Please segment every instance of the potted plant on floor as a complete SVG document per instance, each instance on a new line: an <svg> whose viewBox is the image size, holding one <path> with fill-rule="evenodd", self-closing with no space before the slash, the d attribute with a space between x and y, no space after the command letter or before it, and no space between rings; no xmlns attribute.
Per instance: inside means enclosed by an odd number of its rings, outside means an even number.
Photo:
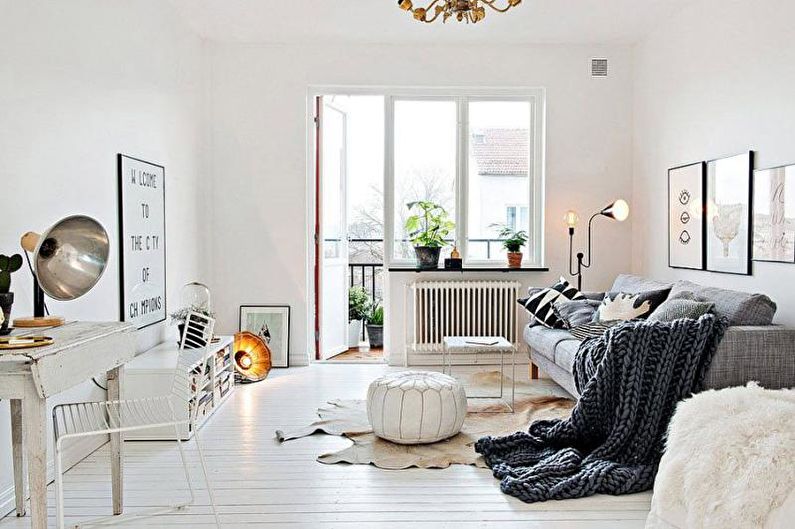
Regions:
<svg viewBox="0 0 795 529"><path fill-rule="evenodd" d="M11 281L11 274L19 270L22 265L22 258L20 254L15 254L11 256L0 255L0 335L5 335L10 332L9 326L11 315L11 311L14 299L14 293L10 291Z"/></svg>
<svg viewBox="0 0 795 529"><path fill-rule="evenodd" d="M505 225L496 225L500 239L503 239L503 247L507 250L508 264L508 268L520 268L522 263L523 255L520 250L528 242L528 234L523 230L515 230L509 226Z"/></svg>
<svg viewBox="0 0 795 529"><path fill-rule="evenodd" d="M371 307L371 301L367 292L361 286L354 286L349 289L349 314L348 347L358 347L362 334L363 321L367 319L370 313Z"/></svg>
<svg viewBox="0 0 795 529"><path fill-rule="evenodd" d="M431 201L418 201L407 204L409 210L412 214L405 220L405 229L414 248L417 259L417 267L422 270L434 269L438 268L440 250L448 243L445 239L455 227L455 223L451 221L447 212L442 206Z"/></svg>
<svg viewBox="0 0 795 529"><path fill-rule="evenodd" d="M374 304L367 320L367 331L369 339L370 348L383 348L383 334L384 312L383 307L378 304Z"/></svg>

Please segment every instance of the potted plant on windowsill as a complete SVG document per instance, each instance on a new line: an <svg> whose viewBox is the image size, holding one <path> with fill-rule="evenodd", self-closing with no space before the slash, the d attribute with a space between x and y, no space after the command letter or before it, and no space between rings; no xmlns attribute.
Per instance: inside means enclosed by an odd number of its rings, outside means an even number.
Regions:
<svg viewBox="0 0 795 529"><path fill-rule="evenodd" d="M371 309L371 301L369 295L362 287L354 286L348 290L349 300L349 314L348 347L358 347L361 338L362 332L363 321L367 319Z"/></svg>
<svg viewBox="0 0 795 529"><path fill-rule="evenodd" d="M496 225L500 239L503 239L503 247L507 250L508 264L508 268L520 268L522 263L523 255L521 248L528 242L528 234L523 230L515 230L509 226L505 225Z"/></svg>
<svg viewBox="0 0 795 529"><path fill-rule="evenodd" d="M22 258L20 254L15 254L11 256L0 255L0 336L10 333L9 326L11 315L11 311L14 299L14 293L10 291L11 281L11 274L19 270L22 265Z"/></svg>
<svg viewBox="0 0 795 529"><path fill-rule="evenodd" d="M442 206L431 201L418 201L407 204L408 210L413 213L405 220L405 229L414 248L417 260L417 268L423 270L436 269L438 266L440 251L447 243L445 239L455 227L455 223L451 221L447 212Z"/></svg>
<svg viewBox="0 0 795 529"><path fill-rule="evenodd" d="M375 304L372 309L367 319L367 330L369 341L370 348L383 348L383 334L384 310L382 306Z"/></svg>

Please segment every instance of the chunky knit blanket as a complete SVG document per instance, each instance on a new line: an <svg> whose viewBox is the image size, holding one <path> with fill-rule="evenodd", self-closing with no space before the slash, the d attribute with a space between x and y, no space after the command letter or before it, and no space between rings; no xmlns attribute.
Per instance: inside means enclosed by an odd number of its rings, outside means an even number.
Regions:
<svg viewBox="0 0 795 529"><path fill-rule="evenodd" d="M726 321L709 314L697 320L683 319L668 323L639 320L623 323L608 330L603 336L583 342L574 361L575 382L581 395L569 419L535 421L526 431L499 438L483 437L474 445L501 484L502 491L526 502L583 497L599 493L618 495L648 490L652 487L664 446L666 429L678 402L699 390L713 355L727 325Z"/></svg>

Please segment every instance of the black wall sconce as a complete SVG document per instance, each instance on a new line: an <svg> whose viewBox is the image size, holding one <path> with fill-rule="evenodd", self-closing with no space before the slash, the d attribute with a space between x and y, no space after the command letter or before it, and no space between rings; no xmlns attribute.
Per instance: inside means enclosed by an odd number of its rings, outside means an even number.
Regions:
<svg viewBox="0 0 795 529"><path fill-rule="evenodd" d="M596 217L603 216L622 222L628 218L629 214L629 205L624 199L618 199L591 216L588 223L587 252L587 261L585 261L585 254L581 252L577 253L577 266L575 271L572 264L573 244L573 239L575 228L578 222L579 218L575 211L569 210L565 215L564 219L568 227L569 237L569 269L570 275L577 277L577 286L578 290L582 290L582 274L583 268L590 268L591 264L592 228L592 223Z"/></svg>

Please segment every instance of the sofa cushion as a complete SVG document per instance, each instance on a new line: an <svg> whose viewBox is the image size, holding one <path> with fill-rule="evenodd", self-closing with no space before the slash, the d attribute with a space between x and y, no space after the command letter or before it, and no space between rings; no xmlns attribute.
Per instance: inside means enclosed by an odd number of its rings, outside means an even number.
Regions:
<svg viewBox="0 0 795 529"><path fill-rule="evenodd" d="M742 292L714 287L703 286L692 282L683 280L675 283L671 292L671 297L676 297L683 292L692 292L698 297L714 303L716 315L728 317L731 326L762 326L771 324L777 308L776 304L767 296L763 294Z"/></svg>
<svg viewBox="0 0 795 529"><path fill-rule="evenodd" d="M635 292L611 292L606 295L595 316L594 321L606 322L611 321L622 321L636 319L645 319L659 307L669 296L670 287L664 289Z"/></svg>
<svg viewBox="0 0 795 529"><path fill-rule="evenodd" d="M564 329L570 329L577 326L591 321L600 305L601 301L586 299L582 300L563 300L556 301L552 308L555 314L563 323Z"/></svg>
<svg viewBox="0 0 795 529"><path fill-rule="evenodd" d="M558 344L568 341L572 341L578 343L567 330L559 329L551 329L541 326L526 326L524 333L524 338L527 344L534 350L551 361L555 362L555 351Z"/></svg>
<svg viewBox="0 0 795 529"><path fill-rule="evenodd" d="M669 289L672 287L671 283L664 282L656 280L628 274L622 274L617 276L611 289L612 292L617 292L636 293L645 291Z"/></svg>
<svg viewBox="0 0 795 529"><path fill-rule="evenodd" d="M667 300L654 311L648 318L649 321L671 322L676 320L685 318L690 319L696 319L714 310L714 302L698 301L691 299L675 298Z"/></svg>
<svg viewBox="0 0 795 529"><path fill-rule="evenodd" d="M517 302L525 308L539 323L548 328L563 328L563 323L555 314L553 310L553 304L559 299L567 299L571 300L584 299L577 288L571 285L562 275L555 285L544 289L526 298L517 300Z"/></svg>
<svg viewBox="0 0 795 529"><path fill-rule="evenodd" d="M569 373L573 373L573 365L575 357L581 343L579 340L568 340L559 343L555 350L555 364L565 370Z"/></svg>

